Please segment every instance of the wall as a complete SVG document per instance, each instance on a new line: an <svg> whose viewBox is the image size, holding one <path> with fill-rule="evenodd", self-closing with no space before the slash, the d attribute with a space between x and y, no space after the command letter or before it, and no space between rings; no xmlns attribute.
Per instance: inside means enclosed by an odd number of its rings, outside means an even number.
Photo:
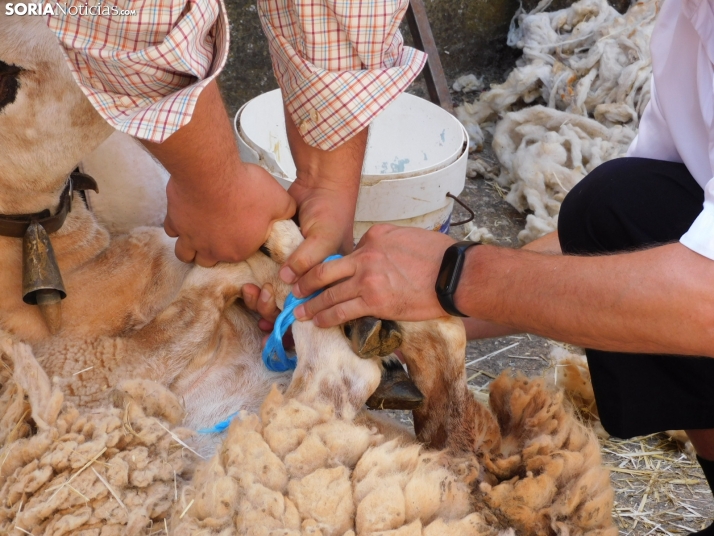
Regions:
<svg viewBox="0 0 714 536"><path fill-rule="evenodd" d="M424 0L434 35L449 82L462 74L473 73L486 76L487 81L500 81L513 65L520 53L506 46L506 37L511 19L519 6L519 0ZM227 5L231 26L231 52L227 66L220 79L221 87L230 113L234 114L243 103L257 95L277 87L273 76L267 43L262 33L254 0L228 0ZM549 9L559 9L569 4L573 0L555 0ZM622 12L629 4L629 0L609 0ZM537 0L524 0L524 9L529 10L537 5ZM402 30L409 43L408 29L404 23Z"/></svg>

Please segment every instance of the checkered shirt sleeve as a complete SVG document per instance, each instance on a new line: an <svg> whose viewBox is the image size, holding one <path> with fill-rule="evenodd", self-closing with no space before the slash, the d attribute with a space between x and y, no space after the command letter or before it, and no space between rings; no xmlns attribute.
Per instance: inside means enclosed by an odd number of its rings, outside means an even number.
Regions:
<svg viewBox="0 0 714 536"><path fill-rule="evenodd" d="M400 94L404 91L419 73L426 62L426 54L404 46L398 26L408 6L408 0L258 0L258 8L263 28L269 42L275 75L281 88L287 110L305 141L312 146L327 150L337 147L362 130Z"/></svg>
<svg viewBox="0 0 714 536"><path fill-rule="evenodd" d="M142 139L160 143L189 121L201 90L221 71L227 58L229 41L227 18L222 0L105 0L101 5L105 8L115 7L119 10L134 10L135 14L120 16L73 16L60 13L48 17L48 24L61 42L75 80L93 105L107 122L116 129ZM71 0L67 5L84 6L85 0Z"/></svg>

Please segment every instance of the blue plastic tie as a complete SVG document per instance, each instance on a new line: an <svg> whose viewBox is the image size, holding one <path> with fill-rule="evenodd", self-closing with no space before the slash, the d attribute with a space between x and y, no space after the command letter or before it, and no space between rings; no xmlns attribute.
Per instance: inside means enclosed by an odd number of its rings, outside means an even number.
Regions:
<svg viewBox="0 0 714 536"><path fill-rule="evenodd" d="M204 434L212 434L221 433L227 429L232 421L238 414L238 411L228 416L225 420L218 423L211 428L207 428L199 429L197 433Z"/></svg>
<svg viewBox="0 0 714 536"><path fill-rule="evenodd" d="M290 292L286 298L283 310L276 319L273 330L268 339L262 353L262 358L265 365L269 370L276 372L282 372L295 369L297 364L297 356L291 357L287 356L283 344L283 338L288 329L296 320L294 314L294 310L300 305L310 300L320 294L324 290L319 290L314 293L304 298L297 298ZM327 262L341 258L341 255L334 255L326 258L323 262Z"/></svg>
<svg viewBox="0 0 714 536"><path fill-rule="evenodd" d="M305 298L297 298L290 292L286 298L283 310L278 316L274 324L274 328L267 341L262 353L263 362L268 369L275 372L282 372L295 369L297 364L297 356L291 357L287 356L283 344L283 338L288 329L296 320L294 313L295 308L320 294L324 290L319 290ZM238 413L234 413L225 420L209 428L199 429L198 434L212 434L224 432ZM341 258L341 255L333 255L326 258L323 262L327 262Z"/></svg>

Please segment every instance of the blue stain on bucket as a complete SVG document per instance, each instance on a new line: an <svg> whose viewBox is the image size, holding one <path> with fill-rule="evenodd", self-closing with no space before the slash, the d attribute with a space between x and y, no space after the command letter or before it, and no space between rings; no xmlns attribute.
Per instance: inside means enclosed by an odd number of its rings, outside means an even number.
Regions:
<svg viewBox="0 0 714 536"><path fill-rule="evenodd" d="M411 161L407 158L408 159L401 159L395 158L395 163L391 163L391 169L392 173L400 173L404 172L406 164L407 164Z"/></svg>
<svg viewBox="0 0 714 536"><path fill-rule="evenodd" d="M451 213L449 216L441 226L438 231L439 232L443 234L448 234L450 230L451 220Z"/></svg>

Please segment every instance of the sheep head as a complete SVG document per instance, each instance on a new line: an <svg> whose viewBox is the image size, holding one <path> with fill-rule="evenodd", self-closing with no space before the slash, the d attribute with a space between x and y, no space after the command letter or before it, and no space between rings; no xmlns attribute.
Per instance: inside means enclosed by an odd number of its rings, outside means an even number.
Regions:
<svg viewBox="0 0 714 536"><path fill-rule="evenodd" d="M5 15L5 0L0 0L0 127L0 214L28 214L55 207L68 175L85 155L89 153L111 134L112 128L99 116L73 79L59 44L43 18L38 16L21 17Z"/></svg>

